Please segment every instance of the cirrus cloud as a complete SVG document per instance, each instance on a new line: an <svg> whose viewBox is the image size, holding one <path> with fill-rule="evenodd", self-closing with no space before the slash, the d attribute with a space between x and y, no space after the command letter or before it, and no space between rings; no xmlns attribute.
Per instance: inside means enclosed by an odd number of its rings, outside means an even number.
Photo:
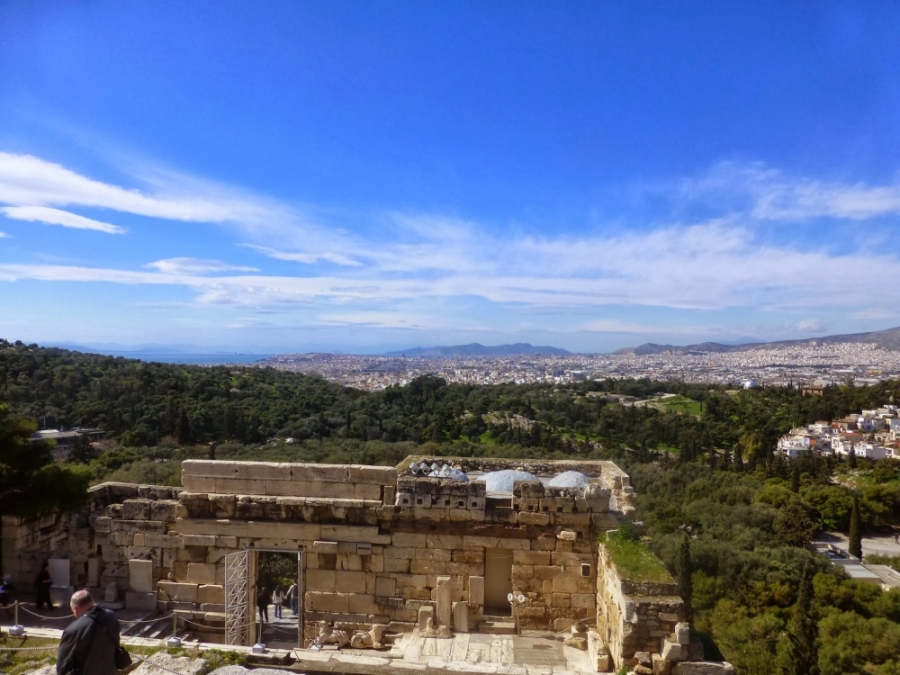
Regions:
<svg viewBox="0 0 900 675"><path fill-rule="evenodd" d="M253 267L236 265L216 260L210 260L185 257L175 257L177 258L164 259L149 263L144 267L153 268L165 274L197 274L197 275L239 271L254 272L259 270Z"/></svg>
<svg viewBox="0 0 900 675"><path fill-rule="evenodd" d="M846 220L859 221L879 216L900 214L900 183L895 181L885 185L873 185L859 181L850 183L795 176L782 170L771 168L760 162L748 163L722 162L717 164L704 176L678 181L676 193L682 198L692 201L701 201L727 210L740 212L751 218L762 221L799 221L825 217Z"/></svg>
<svg viewBox="0 0 900 675"><path fill-rule="evenodd" d="M42 206L13 206L11 207L0 207L0 211L8 218L21 221L38 222L70 228L103 232L109 234L124 234L127 230L122 227L88 218L59 209Z"/></svg>
<svg viewBox="0 0 900 675"><path fill-rule="evenodd" d="M0 201L4 215L112 233L117 226L76 215L60 208L90 207L157 218L209 223L235 232L236 251L253 251L269 259L303 264L298 273L268 274L260 270L268 261L255 257L256 266L196 257L171 257L148 263L138 269L55 265L0 264L0 279L182 287L194 308L260 312L298 311L310 325L365 325L382 328L439 328L467 319L464 308L448 317L447 307L467 308L476 300L487 314L510 307L597 316L600 308L622 305L705 311L745 308L763 311L793 311L809 320L791 327L797 331L815 330L816 310L827 308L857 309L861 298L879 298L881 310L893 317L900 309L900 303L882 291L900 283L900 258L889 246L870 250L772 242L759 237L758 223L825 216L853 220L900 212L900 190L891 185L875 186L795 179L761 165L719 165L704 179L681 183L682 197L719 203L721 215L700 222L671 220L637 230L528 232L505 230L472 220L429 213L385 212L353 215L368 220L353 230L322 225L301 207L211 182L162 172L143 179L141 191L102 183L33 156L0 154ZM655 321L627 322L606 312L597 320L568 319L574 330L603 333L653 334Z"/></svg>

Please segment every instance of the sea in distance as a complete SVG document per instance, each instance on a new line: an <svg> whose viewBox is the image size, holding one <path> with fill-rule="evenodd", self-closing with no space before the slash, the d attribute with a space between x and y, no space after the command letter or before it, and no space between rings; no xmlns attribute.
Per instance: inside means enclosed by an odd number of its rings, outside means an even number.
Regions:
<svg viewBox="0 0 900 675"><path fill-rule="evenodd" d="M199 365L250 364L274 356L274 354L249 354L237 353L231 354L225 353L215 354L143 354L137 357L144 361Z"/></svg>
<svg viewBox="0 0 900 675"><path fill-rule="evenodd" d="M168 352L110 352L102 352L112 356L151 362L208 366L228 364L250 364L269 358L275 354L230 353L190 353Z"/></svg>

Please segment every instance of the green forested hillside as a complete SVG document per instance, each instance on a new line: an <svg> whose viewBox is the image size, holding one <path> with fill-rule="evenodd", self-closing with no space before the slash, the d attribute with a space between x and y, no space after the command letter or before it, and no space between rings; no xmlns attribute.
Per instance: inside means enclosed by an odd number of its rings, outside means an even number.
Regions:
<svg viewBox="0 0 900 675"><path fill-rule="evenodd" d="M125 446L155 445L170 435L180 443L226 442L255 443L277 436L301 440L338 438L374 441L511 443L550 450L573 451L584 441L600 441L611 447L625 445L644 451L663 446L678 447L691 458L741 442L744 461L762 460L779 435L795 424L830 418L885 402L893 386L828 388L824 397L804 397L794 388L767 388L728 393L718 387L670 382L614 380L566 385L450 385L435 377L421 377L407 386L368 393L327 382L322 378L253 367L206 367L152 363L0 341L0 396L14 413L35 419L45 427L98 426L110 432ZM660 391L679 394L701 403L701 416L647 406L627 407L610 403L592 393L607 392L644 397Z"/></svg>
<svg viewBox="0 0 900 675"><path fill-rule="evenodd" d="M743 675L805 672L791 669L793 640L792 627L799 613L798 592L804 568L812 570L814 593L808 618L818 631L818 662L820 675L868 674L895 675L900 672L900 588L883 593L877 586L849 580L843 572L809 549L810 538L821 528L846 530L852 507L852 492L843 485L855 484L863 497L863 519L871 527L883 514L882 525L900 525L900 463L883 460L873 466L862 461L856 471L823 459L808 459L796 464L776 461L752 471L734 466L715 469L701 463L641 463L628 466L638 495L638 512L645 520L653 549L673 572L678 572L681 549L686 535L690 543L693 589L691 596L696 627L707 646L708 656L728 658Z"/></svg>

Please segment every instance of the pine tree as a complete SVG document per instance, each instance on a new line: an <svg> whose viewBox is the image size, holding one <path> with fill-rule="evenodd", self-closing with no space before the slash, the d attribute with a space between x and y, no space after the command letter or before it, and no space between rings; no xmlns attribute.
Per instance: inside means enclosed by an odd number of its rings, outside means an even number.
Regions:
<svg viewBox="0 0 900 675"><path fill-rule="evenodd" d="M852 508L850 517L849 542L849 553L858 558L862 559L862 539L860 522L859 503L858 496L854 494Z"/></svg>
<svg viewBox="0 0 900 675"><path fill-rule="evenodd" d="M37 422L11 414L6 403L0 402L0 511L4 516L14 514L31 516L79 507L83 504L89 479L85 472L78 473L53 462L53 444L47 441L32 442L32 435L37 428Z"/></svg>
<svg viewBox="0 0 900 675"><path fill-rule="evenodd" d="M684 602L688 621L692 623L693 566L690 547L690 539L687 533L685 533L679 555L678 570L678 576L677 581L680 594Z"/></svg>
<svg viewBox="0 0 900 675"><path fill-rule="evenodd" d="M818 626L813 607L813 596L812 569L808 564L804 569L801 580L793 616L788 627L787 636L787 661L786 668L782 671L787 675L819 675L818 654L816 642L818 637Z"/></svg>

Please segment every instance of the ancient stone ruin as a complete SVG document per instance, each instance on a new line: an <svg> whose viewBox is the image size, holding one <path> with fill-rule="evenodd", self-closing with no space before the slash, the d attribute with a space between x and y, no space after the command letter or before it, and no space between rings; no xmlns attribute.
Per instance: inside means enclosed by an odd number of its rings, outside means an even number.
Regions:
<svg viewBox="0 0 900 675"><path fill-rule="evenodd" d="M684 606L673 583L641 583L623 577L598 537L634 518L630 478L611 462L411 457L396 467L189 460L183 463L182 488L106 483L92 488L85 512L26 521L3 516L3 569L27 586L44 559L68 559L72 586L93 588L95 596L131 608L178 613L203 641L251 645L255 639L253 599L255 554L260 551L297 552L300 571L300 640L303 647L319 646L338 632L361 647L380 645L387 635L413 632L441 639L455 633L533 630L567 631L570 644L587 649L598 672L609 672L626 665L650 673L730 672L700 670L703 649L691 639Z"/></svg>

